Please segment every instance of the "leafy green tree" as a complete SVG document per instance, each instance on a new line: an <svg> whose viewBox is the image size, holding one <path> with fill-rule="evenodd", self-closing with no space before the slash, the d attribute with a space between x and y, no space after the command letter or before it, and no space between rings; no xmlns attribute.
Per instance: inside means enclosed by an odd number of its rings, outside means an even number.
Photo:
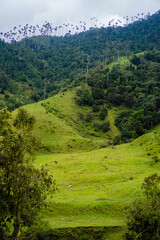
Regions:
<svg viewBox="0 0 160 240"><path fill-rule="evenodd" d="M93 99L103 99L104 97L104 93L103 89L97 88L93 88L92 91L92 95Z"/></svg>
<svg viewBox="0 0 160 240"><path fill-rule="evenodd" d="M82 93L80 97L80 101L82 105L87 105L91 106L92 104L92 97L88 89L85 89Z"/></svg>
<svg viewBox="0 0 160 240"><path fill-rule="evenodd" d="M143 192L143 196L141 199L135 200L131 206L129 208L127 214L127 227L126 238L129 240L133 240L137 239L142 240L156 240L160 239L160 232L159 234L160 228L160 190L159 186L160 182L160 177L156 174L154 174L144 179L144 183L142 185Z"/></svg>
<svg viewBox="0 0 160 240"><path fill-rule="evenodd" d="M22 108L18 109L16 117L12 119L10 112L6 108L0 111L0 193L1 191L0 200L0 227L5 237L6 232L11 239L17 239L24 226L26 227L31 225L35 219L40 208L44 205L47 194L55 192L55 183L51 175L50 176L44 166L39 169L34 168L31 163L36 146L36 140L32 135L32 131L35 120L26 110Z"/></svg>

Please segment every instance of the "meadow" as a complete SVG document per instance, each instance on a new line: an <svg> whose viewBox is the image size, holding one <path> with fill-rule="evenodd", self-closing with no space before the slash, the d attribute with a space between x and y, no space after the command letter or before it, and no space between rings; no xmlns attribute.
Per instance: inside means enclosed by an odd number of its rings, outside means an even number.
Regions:
<svg viewBox="0 0 160 240"><path fill-rule="evenodd" d="M91 107L81 107L77 106L74 100L75 94L75 90L71 90L60 94L41 102L25 106L30 113L35 116L37 120L33 134L38 137L41 144L41 148L35 158L34 165L38 168L44 164L56 180L57 187L58 189L52 198L48 197L48 207L41 212L40 218L47 221L52 229L65 229L82 229L83 235L86 228L90 228L97 232L99 228L103 229L101 238L92 238L95 239L122 239L125 231L126 211L127 206L131 204L133 200L142 195L141 185L145 177L154 174L155 172L160 173L159 169L160 165L159 159L160 157L159 143L160 143L159 127L156 128L130 143L115 145L111 144L113 138L120 133L114 124L116 113L122 109L109 108L106 119L110 121L110 130L106 133L94 130L93 126L95 119L98 121L97 115L94 115L92 120L88 123L85 119L86 114L91 113Z"/></svg>

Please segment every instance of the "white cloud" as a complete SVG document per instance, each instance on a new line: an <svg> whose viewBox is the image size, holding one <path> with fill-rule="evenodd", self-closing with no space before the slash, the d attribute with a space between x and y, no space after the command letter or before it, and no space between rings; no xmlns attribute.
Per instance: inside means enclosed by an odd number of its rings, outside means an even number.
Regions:
<svg viewBox="0 0 160 240"><path fill-rule="evenodd" d="M27 23L32 24L43 24L45 20L51 22L55 25L59 25L65 22L75 23L81 21L79 20L89 21L90 18L95 16L99 21L106 21L114 16L120 17L128 15L134 15L140 12L148 13L149 12L153 13L159 9L159 0L144 0L142 1L136 0L89 0L1 0L0 5L0 31L5 31L10 30L14 26L23 25Z"/></svg>

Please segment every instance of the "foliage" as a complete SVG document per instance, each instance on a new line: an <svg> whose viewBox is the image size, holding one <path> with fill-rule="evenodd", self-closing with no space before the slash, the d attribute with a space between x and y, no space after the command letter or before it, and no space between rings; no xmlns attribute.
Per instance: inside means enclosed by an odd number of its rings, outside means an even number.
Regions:
<svg viewBox="0 0 160 240"><path fill-rule="evenodd" d="M145 19L139 19L135 22L124 27L111 27L98 29L94 28L82 33L63 37L42 36L23 39L22 41L14 42L10 44L0 41L0 49L1 53L0 58L0 108L7 106L11 110L32 102L36 102L53 95L57 93L61 90L65 91L70 88L81 85L84 83L90 86L80 92L77 100L78 105L85 105L94 106L92 111L98 111L98 104L101 109L103 104L119 106L124 106L134 111L144 109L144 118L135 130L131 121L132 116L129 116L128 120L124 119L117 126L121 132L121 137L124 142L131 140L145 133L160 122L159 104L160 92L159 80L160 76L159 28L160 20L160 10L152 16L148 15Z"/></svg>
<svg viewBox="0 0 160 240"><path fill-rule="evenodd" d="M22 108L19 109L14 119L11 118L11 115L6 108L0 111L0 192L2 193L0 197L0 212L1 210L0 219L1 227L4 233L11 236L11 239L16 239L20 231L25 226L30 226L33 222L40 208L44 205L47 194L54 192L55 188L55 183L52 177L43 166L39 169L35 169L32 165L31 162L33 158L33 154L36 148L36 141L31 133L35 120L32 116L29 115L27 111Z"/></svg>
<svg viewBox="0 0 160 240"><path fill-rule="evenodd" d="M83 105L87 105L91 106L92 104L92 97L88 89L85 89L82 93L80 97L80 104Z"/></svg>
<svg viewBox="0 0 160 240"><path fill-rule="evenodd" d="M92 107L92 111L95 112L99 112L100 110L100 106L99 105L95 105L95 103Z"/></svg>
<svg viewBox="0 0 160 240"><path fill-rule="evenodd" d="M110 122L108 121L103 122L105 123L100 124L99 128L100 126L100 128L103 132L107 132L108 131L110 126Z"/></svg>
<svg viewBox="0 0 160 240"><path fill-rule="evenodd" d="M57 93L61 89L67 89L71 87L79 85L84 81L98 90L92 93L96 100L98 95L102 97L103 93L103 89L107 87L110 82L110 77L115 79L119 77L121 83L125 80L124 76L119 75L119 71L111 71L109 64L113 63L117 64L115 60L118 59L117 54L118 50L120 56L127 56L146 51L143 57L134 56L131 61L136 64L138 70L143 77L147 62L154 62L155 65L159 64L159 41L159 34L160 12L158 12L150 17L149 14L145 20L139 19L135 22L125 27L111 27L98 29L94 28L82 33L63 37L42 36L29 38L24 39L18 42L13 41L10 45L0 40L0 49L1 53L0 58L0 91L3 96L9 96L6 98L0 98L0 107L8 106L10 110L14 109L25 104L38 101L44 98ZM116 92L115 104L119 104L119 99L123 101L121 94ZM129 70L133 70L134 67L127 58L126 67ZM128 101L125 97L125 102L132 105L133 100L133 96L128 96ZM93 79L89 76L94 69ZM85 77L88 68L88 78ZM101 76L97 71L102 71ZM109 92L110 98L113 92ZM139 59L135 62L133 59Z"/></svg>
<svg viewBox="0 0 160 240"><path fill-rule="evenodd" d="M106 108L102 108L99 114L99 116L100 120L104 120L107 115L108 111Z"/></svg>
<svg viewBox="0 0 160 240"><path fill-rule="evenodd" d="M92 95L93 99L97 100L98 99L103 99L104 95L104 93L103 89L101 89L96 87L92 89Z"/></svg>
<svg viewBox="0 0 160 240"><path fill-rule="evenodd" d="M99 227L98 226L90 227L80 227L60 228L50 229L47 225L47 228L45 224L43 227L43 222L40 222L38 225L31 228L29 232L25 235L25 240L41 240L45 239L50 240L56 239L57 240L99 240L97 239L106 240L107 237L112 240L114 240L117 238L112 238L114 234L118 237L122 231L120 227L116 227L116 228L112 230L112 227L107 227L103 226Z"/></svg>
<svg viewBox="0 0 160 240"><path fill-rule="evenodd" d="M159 239L160 237L159 233L160 229L160 191L159 187L160 181L160 177L156 174L154 174L144 179L144 184L143 182L142 187L144 195L142 199L136 200L134 202L130 208L128 209L127 218L127 230L126 235L127 239L131 240L140 239L146 240L150 239L152 240Z"/></svg>

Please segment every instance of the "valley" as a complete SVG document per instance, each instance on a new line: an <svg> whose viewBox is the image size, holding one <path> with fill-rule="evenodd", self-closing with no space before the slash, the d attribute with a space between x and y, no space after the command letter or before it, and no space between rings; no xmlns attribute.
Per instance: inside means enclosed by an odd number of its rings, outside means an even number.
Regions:
<svg viewBox="0 0 160 240"><path fill-rule="evenodd" d="M160 150L160 35L159 27L160 21L160 10L151 16L148 15L124 26L94 28L77 34L70 34L62 36L49 36L49 35L26 37L19 41L4 42L0 40L0 185L0 191L4 194L0 195L0 237L4 240L12 239L29 240L118 240L126 240L127 222L126 214L131 204L145 199L142 184L144 179L148 179L149 184L147 199L147 211L141 208L147 215L143 229L139 229L135 239L142 239L144 234L159 234L158 228L153 230L152 220L156 220L160 224L159 201L160 190L157 184L154 189L154 182L149 182L152 175L157 177L156 184L160 182ZM157 212L153 210L158 203ZM149 203L153 206L149 212ZM149 214L154 215L151 220ZM156 218L153 212L157 213ZM154 196L156 200L153 204Z"/></svg>
<svg viewBox="0 0 160 240"><path fill-rule="evenodd" d="M104 230L106 235L112 233L112 227L117 227L117 235L112 234L109 239L123 239L125 229L126 207L136 198L142 194L141 185L145 177L155 173L160 173L159 166L160 162L155 162L155 156L160 157L159 143L160 141L159 127L133 141L134 142L118 145L113 145L111 141L115 135L119 133L113 121L110 131L104 134L100 132L98 137L93 135L93 129L92 122L86 122L78 117L79 112L86 114L91 111L91 107L77 107L74 102L75 89L58 95L41 102L29 105L25 107L30 113L38 119L33 133L39 137L45 147L40 149L45 152L38 153L35 158L34 165L38 168L42 165L47 164L47 168L54 175L58 189L51 200L49 197L49 206L41 213L40 217L48 222L53 229L69 228L74 232L77 228L94 227L109 227L109 231ZM113 106L109 111L107 118L111 121L116 114L116 110ZM46 112L45 106L49 109L57 109L52 112ZM84 131L84 124L88 124L87 131ZM78 128L75 127L78 122ZM49 152L50 148L53 153Z"/></svg>

